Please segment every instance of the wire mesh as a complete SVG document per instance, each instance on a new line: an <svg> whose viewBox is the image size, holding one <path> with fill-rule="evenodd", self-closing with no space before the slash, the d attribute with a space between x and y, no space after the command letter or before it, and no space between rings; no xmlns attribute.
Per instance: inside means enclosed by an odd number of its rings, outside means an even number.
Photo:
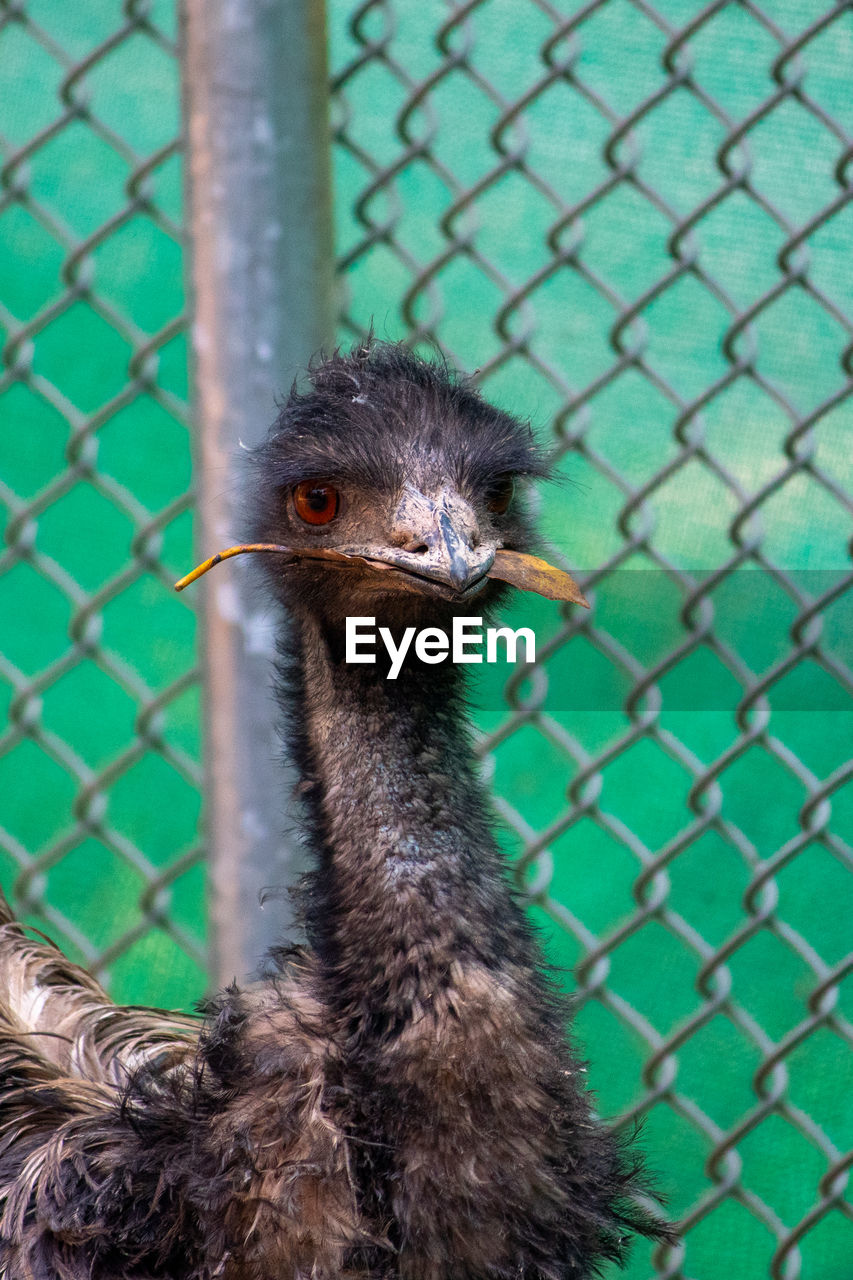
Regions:
<svg viewBox="0 0 853 1280"><path fill-rule="evenodd" d="M200 779L194 626L188 603L170 600L170 584L191 555L185 332L187 320L182 290L180 120L173 3L68 5L4 2L0 6L0 285L2 458L0 493L6 547L0 559L0 687L8 724L0 739L0 873L18 908L109 982L117 997L185 1003L205 982L202 852L196 833Z"/></svg>
<svg viewBox="0 0 853 1280"><path fill-rule="evenodd" d="M503 405L533 415L553 439L563 491L539 494L539 518L594 602L590 616L521 604L512 618L535 626L540 643L535 668L509 677L485 677L480 686L481 747L524 886L556 962L575 969L581 1006L578 1023L604 1113L646 1118L646 1147L684 1230L684 1246L653 1258L639 1249L630 1275L844 1277L853 1255L853 1214L847 1190L853 1119L844 1100L852 1064L850 925L853 904L850 535L853 510L850 232L853 16L849 4L599 1L581 6L534 0L411 5L332 3L335 168L344 336L360 334L371 314L380 333L439 345Z"/></svg>

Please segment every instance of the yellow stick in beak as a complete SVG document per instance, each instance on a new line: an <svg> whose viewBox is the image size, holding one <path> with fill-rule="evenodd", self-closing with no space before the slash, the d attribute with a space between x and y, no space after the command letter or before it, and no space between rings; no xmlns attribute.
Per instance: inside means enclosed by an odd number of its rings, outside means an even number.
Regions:
<svg viewBox="0 0 853 1280"><path fill-rule="evenodd" d="M579 587L570 574L533 555L501 549L495 552L494 562L486 576L505 582L522 590L534 592L550 599L576 603L586 608L590 607ZM203 562L175 583L175 591L181 591L222 561L244 553L257 552L276 552L294 557L329 560L357 564L379 569L361 556L352 556L329 549L298 551L282 545L261 543L236 545L217 553Z"/></svg>
<svg viewBox="0 0 853 1280"><path fill-rule="evenodd" d="M179 592L206 573L212 568L224 560L246 552L277 552L290 553L290 548L275 544L243 544L233 546L217 553L201 563L174 584L174 589Z"/></svg>

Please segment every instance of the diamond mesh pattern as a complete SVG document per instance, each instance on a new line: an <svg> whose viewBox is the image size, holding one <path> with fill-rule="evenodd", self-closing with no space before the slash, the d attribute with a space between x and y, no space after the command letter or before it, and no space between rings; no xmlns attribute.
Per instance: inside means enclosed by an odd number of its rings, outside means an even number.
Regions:
<svg viewBox="0 0 853 1280"><path fill-rule="evenodd" d="M18 907L110 982L117 996L183 1002L204 984L201 851L195 834L200 780L193 617L186 603L171 598L170 585L191 554L184 299L182 295L178 89L173 4L60 6L4 2L0 4L0 278L0 320L4 342L0 400L3 428L0 498L5 514L5 550L0 558L0 683L9 723L0 739L0 869Z"/></svg>
<svg viewBox="0 0 853 1280"><path fill-rule="evenodd" d="M582 1007L578 1020L605 1113L646 1118L646 1147L684 1230L684 1246L651 1258L639 1250L631 1275L838 1277L849 1273L853 1219L847 1184L853 1132L846 1096L853 1062L850 931L853 898L851 594L851 229L853 98L840 68L853 51L850 5L598 1L581 7L538 0L408 4L331 4L336 181L344 337L361 333L371 314L379 333L438 344L495 398L551 430L563 490L539 495L540 519L594 602L590 615L523 602L515 607L515 624L535 622L539 644L535 668L509 677L485 675L480 687L483 764L492 775L520 877L557 962L574 968Z"/></svg>

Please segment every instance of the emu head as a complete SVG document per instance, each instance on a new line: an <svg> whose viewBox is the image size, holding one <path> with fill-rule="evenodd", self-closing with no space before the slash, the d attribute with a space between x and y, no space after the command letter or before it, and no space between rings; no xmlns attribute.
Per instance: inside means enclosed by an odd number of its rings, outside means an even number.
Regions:
<svg viewBox="0 0 853 1280"><path fill-rule="evenodd" d="M545 473L544 463L529 426L494 408L442 364L426 362L400 345L371 344L334 356L311 369L311 388L302 395L294 389L265 441L252 455L250 537L257 541L283 543L298 553L295 561L285 566L268 557L263 566L276 594L293 610L308 608L331 624L349 615L368 614L391 626L460 613L488 613L504 588L486 577L498 548L529 551L532 537L516 480ZM375 568L299 557L298 552L323 548L358 556Z"/></svg>

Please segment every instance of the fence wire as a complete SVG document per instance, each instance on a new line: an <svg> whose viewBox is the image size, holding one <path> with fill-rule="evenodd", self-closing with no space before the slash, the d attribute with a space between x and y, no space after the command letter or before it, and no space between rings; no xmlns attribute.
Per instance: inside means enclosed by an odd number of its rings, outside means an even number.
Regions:
<svg viewBox="0 0 853 1280"><path fill-rule="evenodd" d="M853 1213L847 1188L853 1130L840 1098L851 1073L851 729L850 562L853 292L849 270L853 97L838 75L853 51L850 5L661 3L472 3L333 5L333 88L343 333L359 335L371 313L380 330L438 345L502 402L549 422L559 471L580 483L580 494L540 496L540 516L594 604L552 626L533 670L509 678L503 714L487 689L481 742L517 856L518 874L558 960L575 967L593 1083L622 1119L645 1117L649 1154L684 1228L682 1247L637 1259L632 1275L847 1276L853 1247Z"/></svg>
<svg viewBox="0 0 853 1280"><path fill-rule="evenodd" d="M172 5L64 6L0 3L0 199L2 370L0 389L3 440L0 502L5 510L5 549L0 557L0 675L8 724L0 740L0 863L18 910L39 923L121 994L184 1001L204 983L202 852L195 831L200 784L194 640L189 608L171 602L166 590L191 555L184 303L181 288L181 186L177 56Z"/></svg>

